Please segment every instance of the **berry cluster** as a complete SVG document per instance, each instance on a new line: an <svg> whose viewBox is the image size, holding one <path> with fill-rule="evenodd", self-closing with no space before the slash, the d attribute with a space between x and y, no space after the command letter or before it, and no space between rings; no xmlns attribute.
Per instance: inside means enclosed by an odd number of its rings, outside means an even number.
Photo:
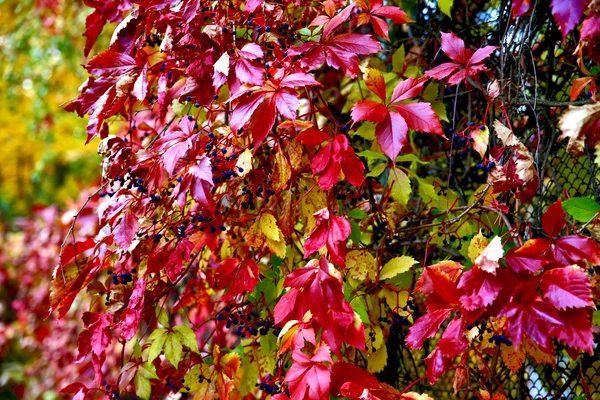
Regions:
<svg viewBox="0 0 600 400"><path fill-rule="evenodd" d="M290 396L289 389L282 387L282 383L270 376L266 380L266 382L261 382L254 385L269 395L274 395L284 393L288 396Z"/></svg>
<svg viewBox="0 0 600 400"><path fill-rule="evenodd" d="M494 343L498 345L501 344L505 344L508 346L512 346L512 341L508 340L506 336L504 335L493 335L492 337L488 339L489 343Z"/></svg>
<svg viewBox="0 0 600 400"><path fill-rule="evenodd" d="M280 330L275 325L273 321L268 319L262 319L256 311L249 311L249 312L242 310L233 311L230 307L225 307L216 317L216 321L226 321L225 327L229 329L233 326L235 326L233 333L241 338L259 335L266 335L271 331L275 336L279 336Z"/></svg>
<svg viewBox="0 0 600 400"><path fill-rule="evenodd" d="M120 284L125 285L132 282L133 280L133 274L137 273L135 267L129 274L129 272L117 275L112 273L114 272L113 271L109 269L107 272L108 275L112 275L112 281L114 285L118 285ZM108 298L107 301L108 303Z"/></svg>

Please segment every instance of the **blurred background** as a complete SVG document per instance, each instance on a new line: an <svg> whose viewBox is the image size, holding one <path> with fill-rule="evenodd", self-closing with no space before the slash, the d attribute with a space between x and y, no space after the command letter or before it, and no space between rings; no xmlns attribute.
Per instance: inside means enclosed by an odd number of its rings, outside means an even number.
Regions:
<svg viewBox="0 0 600 400"><path fill-rule="evenodd" d="M77 96L79 85L86 79L85 72L80 65L86 61L83 56L85 17L90 12L80 1L37 0L0 0L0 220L2 224L12 223L17 216L30 215L37 207L52 204L63 206L98 177L100 159L97 155L95 145L84 146L85 138L85 120L62 110L60 105Z"/></svg>
<svg viewBox="0 0 600 400"><path fill-rule="evenodd" d="M88 362L74 364L77 354L67 349L77 349L77 337L82 327L76 309L59 322L48 316L48 297L52 274L61 243L69 228L73 215L99 179L100 161L95 143L85 146L85 120L63 110L61 105L77 96L79 86L87 77L81 65L86 62L83 53L86 16L92 11L82 1L58 0L0 0L0 400L37 399L49 400L73 397L59 394L60 390L75 379L92 386L93 373ZM100 36L98 46L106 46L108 39L106 33Z"/></svg>

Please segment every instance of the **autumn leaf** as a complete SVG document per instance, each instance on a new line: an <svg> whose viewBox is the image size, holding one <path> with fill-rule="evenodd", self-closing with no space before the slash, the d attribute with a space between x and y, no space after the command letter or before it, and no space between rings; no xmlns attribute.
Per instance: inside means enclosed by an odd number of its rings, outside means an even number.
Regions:
<svg viewBox="0 0 600 400"><path fill-rule="evenodd" d="M411 103L405 102L420 93L425 82L410 78L396 85L388 104L383 98L384 104L368 100L361 100L353 106L351 114L353 122L368 121L376 123L375 135L381 148L390 159L394 160L408 141L408 128L421 132L429 132L442 135L441 124L430 103L421 102ZM384 96L385 92L379 83L376 74L369 76L369 88L375 91L378 96Z"/></svg>
<svg viewBox="0 0 600 400"><path fill-rule="evenodd" d="M453 33L449 33L441 32L441 48L448 57L454 61L450 63L444 63L425 72L425 76L439 80L448 78L448 84L455 85L469 77L474 77L481 71L485 69L483 62L488 57L498 48L494 46L486 46L478 49L474 52L466 47L463 40L459 38Z"/></svg>
<svg viewBox="0 0 600 400"><path fill-rule="evenodd" d="M314 399L322 399L328 393L331 380L331 371L329 367L333 362L327 345L321 345L317 349L312 357L308 356L299 349L294 350L292 354L293 363L286 375L285 380L289 385L290 392L292 400L300 400L305 398Z"/></svg>
<svg viewBox="0 0 600 400"><path fill-rule="evenodd" d="M349 222L345 218L336 216L330 216L328 208L317 211L314 215L316 220L316 226L309 235L304 245L304 259L317 251L326 244L331 260L341 266L345 266L346 243L351 231L351 227Z"/></svg>
<svg viewBox="0 0 600 400"><path fill-rule="evenodd" d="M496 235L492 240L481 253L474 261L477 266L482 270L490 273L494 275L496 274L496 271L499 266L499 260L503 257L504 253L502 242L500 237Z"/></svg>

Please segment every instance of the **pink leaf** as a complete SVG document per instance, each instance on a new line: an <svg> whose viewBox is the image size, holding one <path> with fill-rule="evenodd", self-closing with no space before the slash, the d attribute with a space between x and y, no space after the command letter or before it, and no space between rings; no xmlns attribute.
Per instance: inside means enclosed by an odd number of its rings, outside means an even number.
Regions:
<svg viewBox="0 0 600 400"><path fill-rule="evenodd" d="M144 302L144 294L146 286L146 281L144 278L136 279L128 304L121 317L120 325L122 330L121 335L124 340L131 340L135 334L140 323Z"/></svg>
<svg viewBox="0 0 600 400"><path fill-rule="evenodd" d="M394 113L388 113L385 117L376 127L375 134L377 138L377 141L384 153L392 160L394 160L408 141L408 127L405 120L400 114Z"/></svg>
<svg viewBox="0 0 600 400"><path fill-rule="evenodd" d="M562 33L563 41L565 40L568 33L577 26L582 17L586 0L571 0L567 1L561 0L552 0L552 13Z"/></svg>
<svg viewBox="0 0 600 400"><path fill-rule="evenodd" d="M449 323L437 345L437 348L447 357L452 358L457 356L465 350L468 346L468 340L464 337L463 322L462 318L453 320Z"/></svg>
<svg viewBox="0 0 600 400"><path fill-rule="evenodd" d="M114 228L113 232L115 243L123 249L127 249L130 245L134 237L136 236L139 225L138 217L131 211L125 212L118 225Z"/></svg>
<svg viewBox="0 0 600 400"><path fill-rule="evenodd" d="M441 45L442 49L447 56L455 61L464 65L466 65L469 60L471 56L471 51L465 48L464 41L458 37L453 33L449 33L441 32Z"/></svg>
<svg viewBox="0 0 600 400"><path fill-rule="evenodd" d="M406 123L411 129L422 132L428 132L443 135L441 124L435 112L429 103L421 102L414 103L400 104L393 106L400 115L405 119Z"/></svg>

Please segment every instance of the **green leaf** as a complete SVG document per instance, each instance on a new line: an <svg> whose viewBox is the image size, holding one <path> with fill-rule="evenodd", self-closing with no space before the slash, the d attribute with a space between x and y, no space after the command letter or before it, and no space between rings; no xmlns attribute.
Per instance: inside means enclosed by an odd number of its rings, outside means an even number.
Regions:
<svg viewBox="0 0 600 400"><path fill-rule="evenodd" d="M351 227L351 233L349 237L355 244L360 244L361 240L361 231L359 226L358 225L355 221L350 221Z"/></svg>
<svg viewBox="0 0 600 400"><path fill-rule="evenodd" d="M396 162L415 162L421 164L427 165L431 163L421 160L419 157L413 154L404 154L396 157Z"/></svg>
<svg viewBox="0 0 600 400"><path fill-rule="evenodd" d="M367 310L366 303L363 296L358 296L353 298L350 302L352 309L358 314L362 321L366 325L371 325L371 324Z"/></svg>
<svg viewBox="0 0 600 400"><path fill-rule="evenodd" d="M391 188L391 197L401 205L406 206L410 198L411 190L410 180L406 174L401 170L397 168L391 168L388 179L388 184Z"/></svg>
<svg viewBox="0 0 600 400"><path fill-rule="evenodd" d="M143 377L139 369L135 375L134 380L134 384L136 392L136 396L141 399L149 399L151 395L151 385L149 379Z"/></svg>
<svg viewBox="0 0 600 400"><path fill-rule="evenodd" d="M402 72L404 68L405 54L405 50L404 46L400 46L394 53L392 57L392 63L394 70L399 71L397 72Z"/></svg>
<svg viewBox="0 0 600 400"><path fill-rule="evenodd" d="M199 354L199 349L197 343L196 336L194 332L191 328L184 326L175 326L173 329L178 338L180 342L194 352Z"/></svg>
<svg viewBox="0 0 600 400"><path fill-rule="evenodd" d="M369 159L377 159L382 160L387 162L387 158L383 153L377 152L370 150L364 150L360 152L356 155Z"/></svg>
<svg viewBox="0 0 600 400"><path fill-rule="evenodd" d="M409 271L412 266L418 263L414 258L407 256L403 256L399 257L394 258L384 265L380 273L380 279L383 280L392 278L399 274Z"/></svg>
<svg viewBox="0 0 600 400"><path fill-rule="evenodd" d="M600 310L594 310L593 315L593 317L592 322L594 326L600 326Z"/></svg>
<svg viewBox="0 0 600 400"><path fill-rule="evenodd" d="M454 0L438 0L438 6L442 12L443 13L449 17L452 18L451 11L453 4Z"/></svg>
<svg viewBox="0 0 600 400"><path fill-rule="evenodd" d="M159 356L163 348L163 346L167 337L167 330L163 327L152 332L148 339L153 341L151 345L148 352L148 361L151 362Z"/></svg>
<svg viewBox="0 0 600 400"><path fill-rule="evenodd" d="M580 222L586 222L592 219L600 210L600 206L597 202L592 199L584 197L580 197L576 198L572 198L568 200L562 202L563 210L576 220Z"/></svg>
<svg viewBox="0 0 600 400"><path fill-rule="evenodd" d="M151 388L150 379L159 379L156 372L154 365L149 362L145 362L139 366L134 378L134 384L136 392L137 397L141 399L149 399L151 395Z"/></svg>
<svg viewBox="0 0 600 400"><path fill-rule="evenodd" d="M175 333L169 333L166 338L163 349L166 359L176 368L178 367L178 363L182 360L182 345Z"/></svg>
<svg viewBox="0 0 600 400"><path fill-rule="evenodd" d="M357 208L348 212L348 216L358 219L363 219L368 217L368 214L364 211L361 209Z"/></svg>
<svg viewBox="0 0 600 400"><path fill-rule="evenodd" d="M367 172L366 177L377 177L381 175L385 170L387 166L387 164L383 163L381 163L376 166L368 173Z"/></svg>
<svg viewBox="0 0 600 400"><path fill-rule="evenodd" d="M160 325L165 326L169 326L169 320L168 316L166 312L161 306L157 306L156 311L155 309L155 314Z"/></svg>
<svg viewBox="0 0 600 400"><path fill-rule="evenodd" d="M368 122L363 122L361 126L356 130L354 134L359 136L367 140L375 140L375 124Z"/></svg>

